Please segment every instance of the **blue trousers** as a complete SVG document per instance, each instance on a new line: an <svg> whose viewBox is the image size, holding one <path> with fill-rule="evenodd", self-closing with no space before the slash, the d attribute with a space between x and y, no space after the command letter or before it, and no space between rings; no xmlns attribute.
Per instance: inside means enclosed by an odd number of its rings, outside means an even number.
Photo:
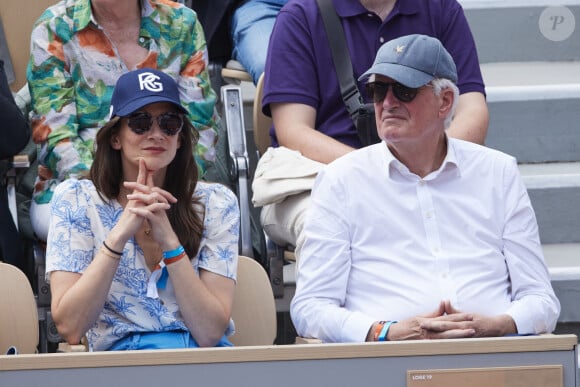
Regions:
<svg viewBox="0 0 580 387"><path fill-rule="evenodd" d="M167 332L156 332L134 333L114 343L109 349L110 351L133 350L158 349L170 349L193 348L199 348L198 344L188 331L169 331ZM229 347L233 346L224 335L215 347Z"/></svg>
<svg viewBox="0 0 580 387"><path fill-rule="evenodd" d="M232 57L241 63L251 75L255 85L264 70L267 55L269 39L274 25L275 19L282 7L286 4L288 0L248 0L239 7L233 14L231 26L231 32L233 44L233 50Z"/></svg>

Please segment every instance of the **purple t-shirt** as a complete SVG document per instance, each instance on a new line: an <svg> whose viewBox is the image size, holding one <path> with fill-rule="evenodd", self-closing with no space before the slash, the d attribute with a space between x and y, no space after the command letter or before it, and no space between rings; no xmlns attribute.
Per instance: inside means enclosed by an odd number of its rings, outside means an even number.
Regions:
<svg viewBox="0 0 580 387"><path fill-rule="evenodd" d="M270 115L269 103L302 103L316 108L316 129L344 143L357 148L361 146L355 127L344 106L330 48L316 0L290 0L279 13L271 37L265 71L263 110L265 114ZM379 17L365 9L358 0L332 0L343 25L356 79L370 67L380 46L391 39L410 34L424 34L438 38L454 58L457 68L460 93L485 91L474 40L461 6L456 0L403 0L397 1L392 12L383 23ZM358 82L358 87L366 101L363 82ZM278 145L272 129L273 144Z"/></svg>

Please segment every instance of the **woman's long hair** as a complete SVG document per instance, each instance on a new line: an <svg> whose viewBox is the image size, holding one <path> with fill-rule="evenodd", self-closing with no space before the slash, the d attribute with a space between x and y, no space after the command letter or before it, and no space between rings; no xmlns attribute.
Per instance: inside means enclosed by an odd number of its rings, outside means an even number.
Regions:
<svg viewBox="0 0 580 387"><path fill-rule="evenodd" d="M193 155L194 147L198 140L198 133L185 115L184 118L184 126L179 134L181 142L174 158L167 167L165 178L162 188L169 192L177 198L177 203L173 204L167 212L169 221L190 258L195 257L199 249L203 228L203 205L194 193L198 178L198 168ZM120 132L121 117L115 117L99 130L96 136L94 157L89 176L103 200L108 201L118 198L123 182L123 171L121 159L121 151L113 149L110 143L112 137Z"/></svg>

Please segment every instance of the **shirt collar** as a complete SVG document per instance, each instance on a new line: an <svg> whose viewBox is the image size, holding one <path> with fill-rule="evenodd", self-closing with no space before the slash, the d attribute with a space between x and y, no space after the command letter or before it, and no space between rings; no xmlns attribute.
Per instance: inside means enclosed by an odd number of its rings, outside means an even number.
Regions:
<svg viewBox="0 0 580 387"><path fill-rule="evenodd" d="M456 177L461 177L461 169L457 157L455 146L455 140L451 139L446 135L447 147L447 152L440 168L432 172L423 179L426 180L432 180L437 178L442 173L448 171L454 171ZM394 170L398 170L402 174L406 175L411 173L408 168L393 155L385 142L381 142L381 147L386 164L388 176L392 178L392 174Z"/></svg>
<svg viewBox="0 0 580 387"><path fill-rule="evenodd" d="M91 6L90 0L77 0L73 8L73 15L72 17L74 25L74 32L77 32L87 27L90 21L97 25L92 15Z"/></svg>
<svg viewBox="0 0 580 387"><path fill-rule="evenodd" d="M77 0L75 5L73 11L74 32L77 32L85 28L91 23L95 25L98 25L92 13L91 4L90 0ZM151 4L149 0L141 0L141 14L143 18L152 16L155 10ZM158 23L158 17L154 19Z"/></svg>
<svg viewBox="0 0 580 387"><path fill-rule="evenodd" d="M337 14L341 17L349 17L368 13L369 11L361 4L359 0L335 0L333 1ZM399 14L410 15L419 12L421 7L420 3L425 0L406 0L402 1L398 0L395 4L393 10L392 15Z"/></svg>
<svg viewBox="0 0 580 387"><path fill-rule="evenodd" d="M461 177L461 166L458 161L456 149L455 145L456 141L450 138L446 135L447 147L447 153L445 158L441 166L438 170L434 172L437 175L445 171L454 171L456 177Z"/></svg>

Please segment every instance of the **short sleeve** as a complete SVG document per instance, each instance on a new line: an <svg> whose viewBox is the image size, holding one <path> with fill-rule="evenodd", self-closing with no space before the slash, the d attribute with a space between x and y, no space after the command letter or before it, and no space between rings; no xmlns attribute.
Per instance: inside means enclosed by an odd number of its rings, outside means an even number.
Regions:
<svg viewBox="0 0 580 387"><path fill-rule="evenodd" d="M205 207L204 230L197 264L199 269L203 269L235 280L237 272L238 244L239 239L240 213L237 199L233 192L223 185L198 182L196 193L202 197Z"/></svg>
<svg viewBox="0 0 580 387"><path fill-rule="evenodd" d="M51 201L51 215L47 242L46 263L46 273L59 270L78 273L83 273L92 261L94 253L94 241L90 215L93 205L90 194L84 187L88 181L81 181L74 179L68 179L56 188L54 197Z"/></svg>

